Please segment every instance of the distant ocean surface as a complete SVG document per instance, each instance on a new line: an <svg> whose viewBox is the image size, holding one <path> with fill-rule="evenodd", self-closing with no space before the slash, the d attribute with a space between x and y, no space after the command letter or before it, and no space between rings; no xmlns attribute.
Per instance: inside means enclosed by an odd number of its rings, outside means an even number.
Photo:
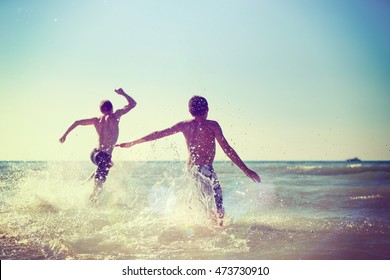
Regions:
<svg viewBox="0 0 390 280"><path fill-rule="evenodd" d="M221 228L212 225L203 212L191 180L185 174L185 162L123 162L117 161L111 170L97 206L90 203L88 199L93 187L93 182L84 182L96 168L91 162L0 162L0 259L152 259L156 260L181 259L268 259L272 260L299 259L390 259L390 162L365 162L357 163L335 162L247 162L248 166L259 173L262 179L262 184L255 184L230 162L216 162L214 166L222 186L226 216L225 226Z"/></svg>

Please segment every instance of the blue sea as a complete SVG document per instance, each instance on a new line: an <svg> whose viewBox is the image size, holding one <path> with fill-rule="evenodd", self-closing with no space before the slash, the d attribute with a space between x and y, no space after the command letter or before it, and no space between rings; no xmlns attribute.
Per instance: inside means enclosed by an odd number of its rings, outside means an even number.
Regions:
<svg viewBox="0 0 390 280"><path fill-rule="evenodd" d="M230 162L216 162L214 166L223 190L226 218L224 227L214 226L208 219L203 210L191 179L186 175L184 162L133 162L117 161L111 170L97 205L89 202L94 183L85 181L96 168L89 162L0 162L0 259L90 259L94 260L141 259L162 260L179 259L183 260L202 259L266 259L270 260L301 259L390 259L390 162L247 162L248 166L260 174L263 183L254 183Z"/></svg>

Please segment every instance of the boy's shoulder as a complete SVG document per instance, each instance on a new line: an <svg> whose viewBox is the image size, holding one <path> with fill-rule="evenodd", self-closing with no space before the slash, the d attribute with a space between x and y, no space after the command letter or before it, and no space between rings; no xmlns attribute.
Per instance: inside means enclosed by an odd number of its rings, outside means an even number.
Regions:
<svg viewBox="0 0 390 280"><path fill-rule="evenodd" d="M191 120L186 120L179 123L177 124L187 126L195 124L198 124L198 121L194 119L189 119ZM208 124L206 125L219 126L218 122L214 120L211 120L208 119L204 120L204 123Z"/></svg>
<svg viewBox="0 0 390 280"><path fill-rule="evenodd" d="M206 119L205 121L204 119L202 126L203 126L209 130L216 132L220 130L221 130L221 128L218 122L214 120L212 120ZM192 124L194 124L190 126L197 128L199 124L200 123L196 122L198 121L192 120Z"/></svg>
<svg viewBox="0 0 390 280"><path fill-rule="evenodd" d="M207 127L208 126L215 128L219 128L220 126L218 122L214 120L206 120Z"/></svg>
<svg viewBox="0 0 390 280"><path fill-rule="evenodd" d="M207 120L207 123L214 125L219 125L219 123L217 121L213 120L208 120L207 118L206 122Z"/></svg>

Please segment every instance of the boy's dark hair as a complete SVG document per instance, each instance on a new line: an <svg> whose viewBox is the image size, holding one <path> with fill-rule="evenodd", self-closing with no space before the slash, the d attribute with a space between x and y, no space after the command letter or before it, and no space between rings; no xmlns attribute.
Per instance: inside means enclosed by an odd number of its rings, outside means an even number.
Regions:
<svg viewBox="0 0 390 280"><path fill-rule="evenodd" d="M108 100L103 100L100 105L100 109L102 113L110 113L112 111L113 107L112 103Z"/></svg>
<svg viewBox="0 0 390 280"><path fill-rule="evenodd" d="M198 96L194 96L189 100L188 107L189 105L189 110L192 116L203 116L208 110L208 105L207 101L204 97Z"/></svg>

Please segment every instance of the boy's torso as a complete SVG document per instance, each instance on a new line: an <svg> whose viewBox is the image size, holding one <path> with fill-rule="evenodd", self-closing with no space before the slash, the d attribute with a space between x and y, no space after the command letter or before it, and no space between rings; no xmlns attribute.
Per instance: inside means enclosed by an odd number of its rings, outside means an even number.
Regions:
<svg viewBox="0 0 390 280"><path fill-rule="evenodd" d="M189 154L189 165L208 165L212 164L215 156L215 129L214 127L216 122L208 120L191 120L184 123L183 133L185 137Z"/></svg>
<svg viewBox="0 0 390 280"><path fill-rule="evenodd" d="M119 134L119 118L117 118L115 114L112 114L108 115L104 115L98 118L98 122L95 125L95 127L99 137L99 149L107 152L111 154L114 146L116 144Z"/></svg>

